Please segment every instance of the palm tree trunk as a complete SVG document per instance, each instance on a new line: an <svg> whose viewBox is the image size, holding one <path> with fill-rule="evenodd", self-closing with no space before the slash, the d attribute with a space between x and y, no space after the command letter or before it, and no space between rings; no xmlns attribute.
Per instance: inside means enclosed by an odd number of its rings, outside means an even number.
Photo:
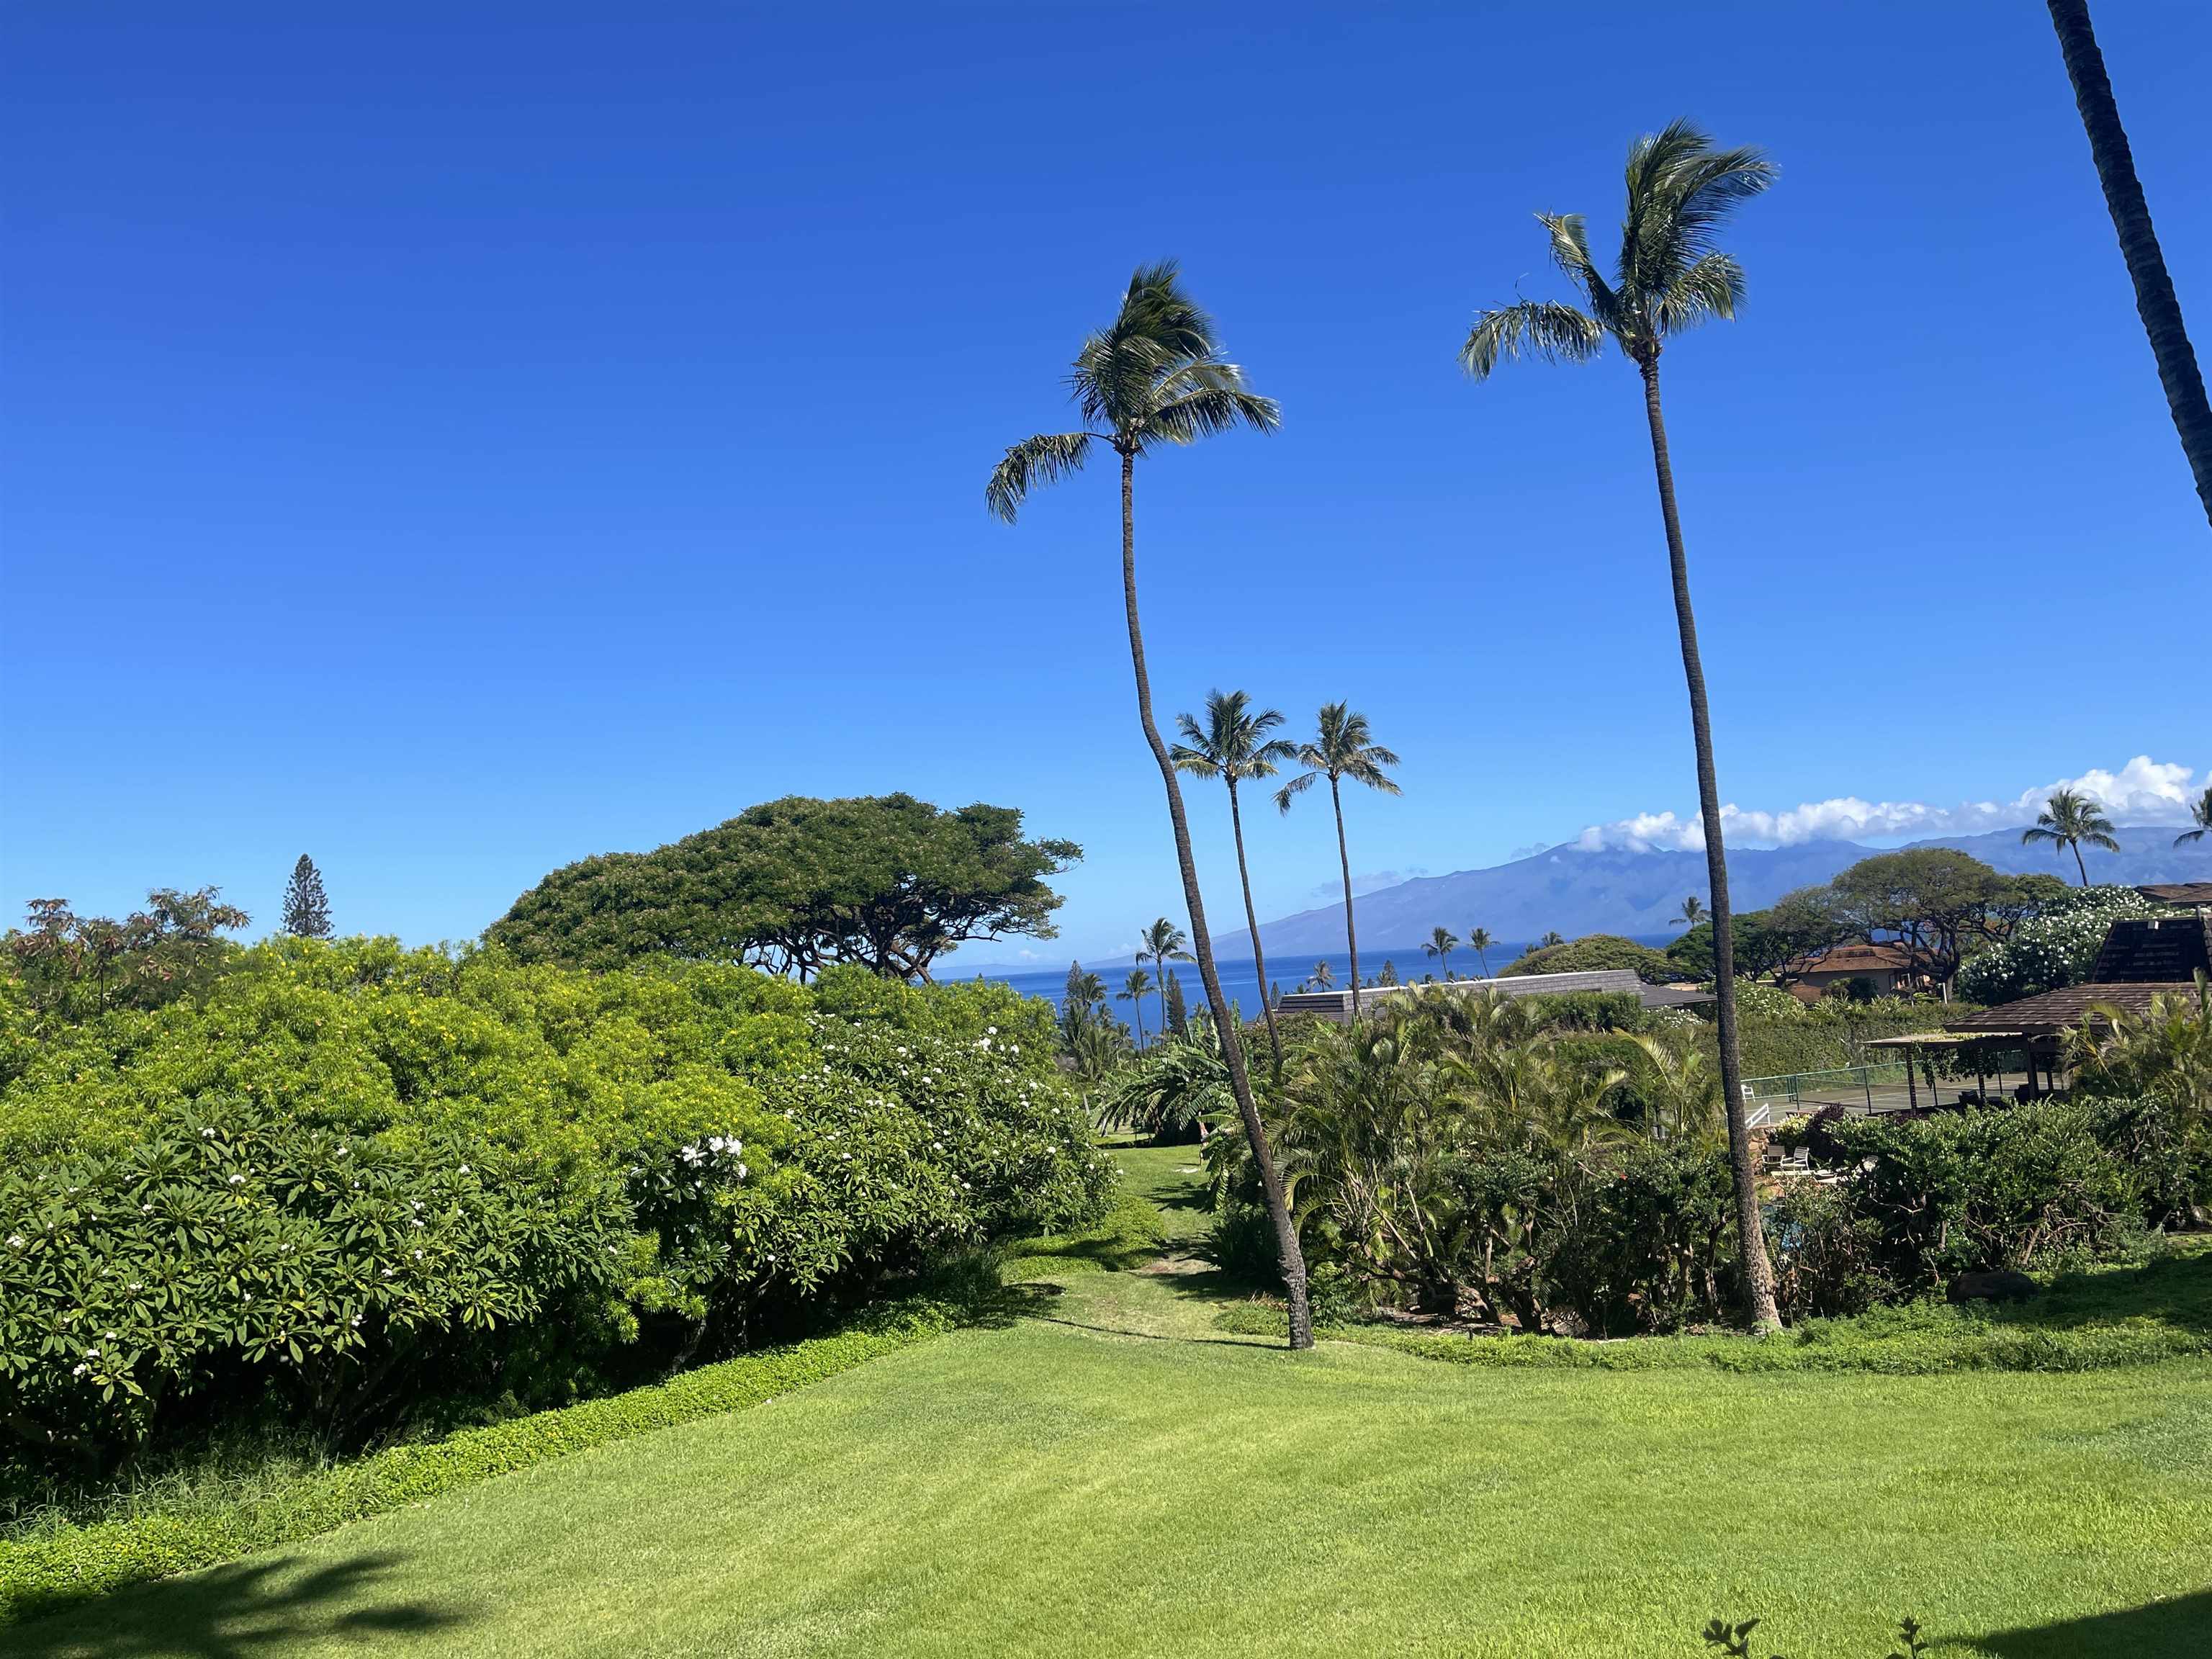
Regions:
<svg viewBox="0 0 2212 1659"><path fill-rule="evenodd" d="M1188 909L1194 949L1249 1146L1260 1174L1265 1202L1274 1230L1289 1314L1289 1346L1297 1351L1314 1346L1305 1266L1279 1173L1253 1095L1240 1037L1221 988L1204 910L1178 776L1155 720L1140 626L1133 548L1133 453L1121 453L1122 572L1126 614L1140 723L1161 775L1172 825L1180 872Z"/></svg>
<svg viewBox="0 0 2212 1659"><path fill-rule="evenodd" d="M1360 1013L1360 979L1358 959L1353 899L1341 805L1339 781L1332 775L1330 784L1340 848L1340 860L1344 890L1352 997L1352 1019L1356 1025Z"/></svg>
<svg viewBox="0 0 2212 1659"><path fill-rule="evenodd" d="M1248 921L1266 1026L1270 1041L1273 1073L1279 1084L1283 1062L1279 1032L1268 992L1268 982L1251 893L1241 824L1241 811L1236 777L1232 775L1228 777L1228 790L1231 808L1233 836L1237 859L1243 904Z"/></svg>
<svg viewBox="0 0 2212 1659"><path fill-rule="evenodd" d="M2076 842L2070 844L2070 848L2077 860L2077 869L2079 872L2081 884L2086 888L2088 884L2086 870L2086 862L2081 851L2080 843Z"/></svg>
<svg viewBox="0 0 2212 1659"><path fill-rule="evenodd" d="M1656 356L1640 363L1656 479L1668 548L1674 605L1692 719L1711 894L1708 910L1713 927L1718 1047L1747 1319L1754 1331L1769 1332L1781 1327L1765 1244L1742 1099L1732 934L1732 917L1710 717L1661 400Z"/></svg>
<svg viewBox="0 0 2212 1659"><path fill-rule="evenodd" d="M2212 410L2150 216L2101 54L2094 38L2086 0L2047 0L2100 179L2173 420L2208 517L2212 521Z"/></svg>

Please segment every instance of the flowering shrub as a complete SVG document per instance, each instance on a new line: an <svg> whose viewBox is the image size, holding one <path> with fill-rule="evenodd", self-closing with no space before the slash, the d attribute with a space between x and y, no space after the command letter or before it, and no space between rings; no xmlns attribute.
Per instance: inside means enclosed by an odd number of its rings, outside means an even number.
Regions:
<svg viewBox="0 0 2212 1659"><path fill-rule="evenodd" d="M2097 886L2073 890L2067 900L2021 923L2009 939L1966 960L1954 981L1960 994L1972 1001L1995 1005L2087 981L2112 921L2156 915L2158 907L2128 887Z"/></svg>
<svg viewBox="0 0 2212 1659"><path fill-rule="evenodd" d="M32 1030L7 1017L21 990L0 974L0 1034L22 1033L0 1101L5 1198L27 1242L82 1200L75 1255L0 1283L0 1325L17 1363L86 1364L40 1412L106 1389L95 1420L38 1419L36 1443L110 1448L191 1414L168 1404L185 1394L215 1401L210 1377L246 1377L228 1407L260 1410L271 1387L281 1418L356 1438L371 1424L332 1402L380 1332L508 1332L464 1367L432 1354L381 1384L385 1426L511 1395L526 1404L617 1385L788 1334L989 1236L1077 1224L1101 1210L1114 1182L1086 1115L1054 1065L1051 1008L991 985L911 988L842 969L807 987L736 967L670 964L595 974L357 939L257 945L201 1000ZM149 1309L106 1315L78 1286L168 1285ZM530 1263L562 1261L572 1294L556 1310L537 1266L516 1279L514 1228L531 1233ZM71 1334L112 1326L136 1358L111 1375L109 1345ZM143 1188L147 1221L122 1227L123 1200ZM374 1216L417 1239L393 1258ZM339 1146L356 1174L331 1186Z"/></svg>
<svg viewBox="0 0 2212 1659"><path fill-rule="evenodd" d="M192 1414L218 1389L217 1408L272 1391L300 1414L360 1430L395 1382L423 1387L473 1360L497 1368L498 1334L559 1310L573 1316L617 1285L629 1216L611 1188L570 1190L507 1178L457 1156L402 1153L280 1123L249 1109L223 1123L167 1125L126 1152L10 1169L0 1174L0 1364L9 1425L35 1462L97 1474L136 1447L162 1413Z"/></svg>

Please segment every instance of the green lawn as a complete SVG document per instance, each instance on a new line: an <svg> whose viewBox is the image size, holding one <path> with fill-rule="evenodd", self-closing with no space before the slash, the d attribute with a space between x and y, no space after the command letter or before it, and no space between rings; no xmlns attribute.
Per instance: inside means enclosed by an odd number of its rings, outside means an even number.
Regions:
<svg viewBox="0 0 2212 1659"><path fill-rule="evenodd" d="M2212 1641L2212 1362L2189 1361L2069 1376L1589 1371L1463 1367L1342 1343L1298 1358L1212 1327L1212 1279L1173 1253L1204 1221L1177 1204L1195 1149L1123 1152L1135 1192L1169 1208L1017 1260L1017 1275L1042 1280L1028 1317L908 1349L763 1406L547 1464L257 1560L112 1597L70 1614L0 1632L9 1656L344 1654L1220 1654L1695 1655L1708 1617L1763 1615L1771 1648L1802 1658L1883 1654L1887 1621L1910 1610L1963 1654L2203 1656Z"/></svg>

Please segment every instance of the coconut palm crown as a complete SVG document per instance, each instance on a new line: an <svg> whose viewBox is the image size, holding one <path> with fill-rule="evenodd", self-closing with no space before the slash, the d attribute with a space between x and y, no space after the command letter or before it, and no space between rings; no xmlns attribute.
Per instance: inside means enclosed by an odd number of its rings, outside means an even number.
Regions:
<svg viewBox="0 0 2212 1659"><path fill-rule="evenodd" d="M1094 443L1103 443L1130 460L1165 444L1181 446L1243 426L1269 431L1280 425L1278 404L1246 389L1242 369L1221 358L1212 321L1183 291L1176 263L1164 260L1133 272L1113 324L1086 338L1066 380L1085 426L1080 430L1035 434L1010 447L986 483L986 505L994 514L1012 523L1032 488L1059 480L1085 465Z"/></svg>
<svg viewBox="0 0 2212 1659"><path fill-rule="evenodd" d="M1588 361L1611 338L1639 367L1657 361L1667 337L1713 319L1731 319L1742 301L1745 275L1735 258L1713 243L1732 210L1772 184L1778 170L1756 148L1717 149L1695 125L1680 119L1632 146L1627 167L1628 204L1619 258L1611 282L1601 274L1590 252L1583 216L1540 213L1554 263L1581 293L1588 310L1559 301L1528 301L1480 313L1459 355L1462 368L1475 379L1486 378L1501 362L1528 354L1547 360Z"/></svg>
<svg viewBox="0 0 2212 1659"><path fill-rule="evenodd" d="M2185 843L2202 842L2212 830L2212 787L2208 787L2198 799L2191 804L2190 811L2193 828L2184 831L2176 836L2173 844L2177 848Z"/></svg>
<svg viewBox="0 0 2212 1659"><path fill-rule="evenodd" d="M2119 846L2112 833L2113 825L2090 798L2071 788L2059 790L2049 798L2045 810L2038 814L2036 823L2021 832L2022 845L2047 841L2058 849L2073 851L2082 885L2090 884L2081 850L2084 845L2118 852Z"/></svg>

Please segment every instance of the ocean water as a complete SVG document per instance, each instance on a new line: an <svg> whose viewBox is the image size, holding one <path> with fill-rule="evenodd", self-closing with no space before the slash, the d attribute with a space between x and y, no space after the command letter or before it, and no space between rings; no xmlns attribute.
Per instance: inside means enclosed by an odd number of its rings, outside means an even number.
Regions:
<svg viewBox="0 0 2212 1659"><path fill-rule="evenodd" d="M1063 998L1067 966L1024 970L982 969L964 976L952 970L945 977L977 977L1006 983L1023 994L1045 999L1057 1009ZM1360 951L1363 973L1370 977L1380 972L1385 960L1394 963L1401 981L1417 982L1426 974L1443 978L1443 964L1417 946ZM1224 994L1247 1018L1257 1017L1261 1004L1255 961L1247 957L1216 960ZM1282 960L1271 956L1267 963L1270 977L1281 994L1293 993L1315 972L1316 957ZM1206 1001L1195 963L1170 963L1180 981L1188 1006L1194 1009ZM1117 997L1131 966L1124 962L1084 964L1104 980L1110 997ZM1449 966L1454 977L1484 977L1482 962L1464 945L1452 952ZM1486 952L1492 972L1502 969L1528 948L1526 941L1495 945ZM1337 988L1349 985L1349 954L1340 950L1326 957ZM1156 993L1145 998L1144 1018L1148 1031L1158 1024L1160 1001ZM1134 1026L1131 1005L1116 1000L1111 1006L1117 1018Z"/></svg>

